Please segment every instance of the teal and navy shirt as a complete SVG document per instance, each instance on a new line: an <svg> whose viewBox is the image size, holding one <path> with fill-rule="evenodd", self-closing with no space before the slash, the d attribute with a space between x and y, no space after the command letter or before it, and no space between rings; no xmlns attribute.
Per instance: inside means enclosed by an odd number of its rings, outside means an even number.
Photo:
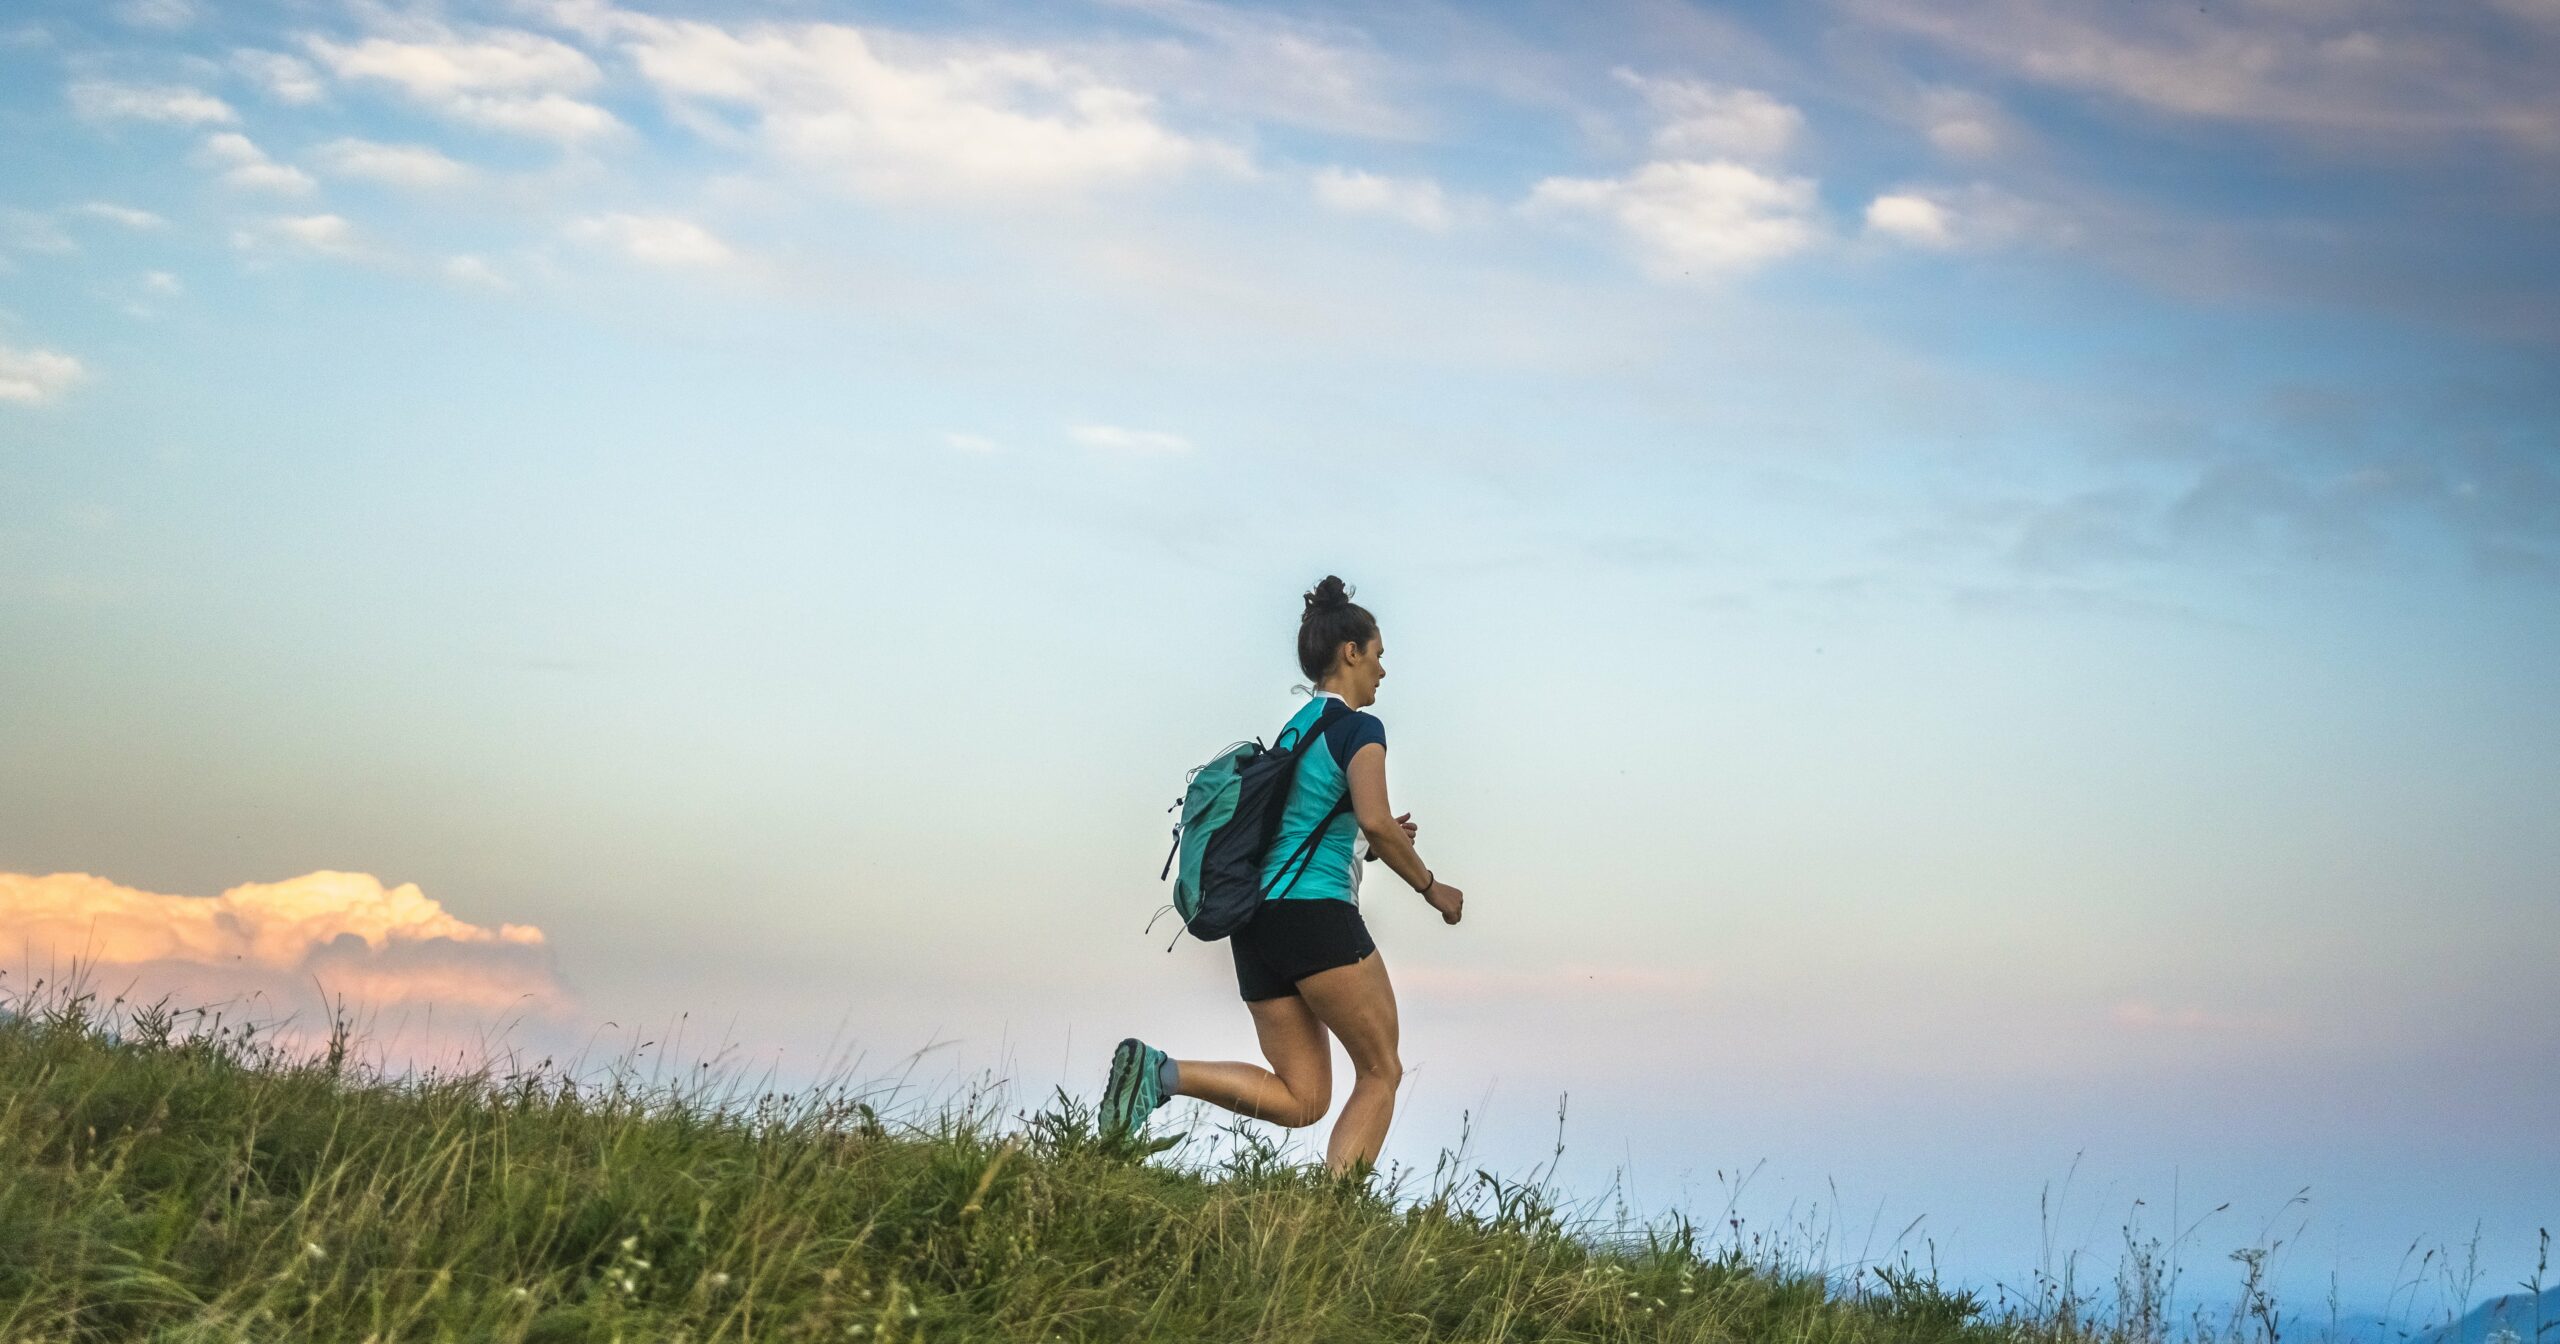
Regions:
<svg viewBox="0 0 2560 1344"><path fill-rule="evenodd" d="M1361 864L1355 856L1359 833L1357 818L1348 812L1333 818L1306 861L1305 870L1283 891L1282 867L1319 823L1348 795L1347 764L1362 745L1386 743L1382 722L1368 712L1355 710L1336 719L1326 730L1319 744L1303 756L1262 874L1263 883L1275 898L1357 900ZM1318 693L1281 730L1291 744L1319 717L1332 693Z"/></svg>

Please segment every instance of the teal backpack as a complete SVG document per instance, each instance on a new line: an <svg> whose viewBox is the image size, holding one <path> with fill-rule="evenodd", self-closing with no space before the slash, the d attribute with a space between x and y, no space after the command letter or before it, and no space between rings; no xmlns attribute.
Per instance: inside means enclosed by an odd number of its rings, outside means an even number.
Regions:
<svg viewBox="0 0 2560 1344"><path fill-rule="evenodd" d="M1229 936L1251 919L1263 901L1290 891L1312 860L1315 844L1333 820L1351 810L1348 792L1274 874L1287 880L1274 891L1266 891L1260 879L1306 748L1318 742L1329 725L1353 711L1338 700L1330 700L1304 734L1285 729L1273 747L1265 748L1258 740L1237 743L1190 773L1185 794L1174 806L1180 817L1173 829L1174 844L1159 879L1174 879L1173 906L1192 935L1212 941Z"/></svg>

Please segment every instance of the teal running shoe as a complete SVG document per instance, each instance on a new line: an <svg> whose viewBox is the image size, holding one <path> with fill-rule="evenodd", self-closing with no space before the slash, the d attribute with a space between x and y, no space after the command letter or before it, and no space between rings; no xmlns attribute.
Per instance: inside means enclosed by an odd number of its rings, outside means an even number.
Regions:
<svg viewBox="0 0 2560 1344"><path fill-rule="evenodd" d="M1103 1136L1110 1138L1132 1138L1141 1132L1148 1116L1167 1101L1159 1080L1166 1054L1130 1037L1116 1047L1097 1119Z"/></svg>

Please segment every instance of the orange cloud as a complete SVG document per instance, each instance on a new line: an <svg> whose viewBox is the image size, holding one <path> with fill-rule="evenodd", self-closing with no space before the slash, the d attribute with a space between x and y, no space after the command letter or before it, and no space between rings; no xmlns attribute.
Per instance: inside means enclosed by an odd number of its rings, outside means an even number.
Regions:
<svg viewBox="0 0 2560 1344"><path fill-rule="evenodd" d="M0 872L0 955L39 975L62 976L77 965L100 996L144 1000L167 996L175 1007L227 1007L259 999L267 1009L327 1021L324 994L375 1020L383 1010L421 1009L443 1017L436 1030L406 1043L377 1035L374 1043L401 1055L466 1039L473 1031L507 1017L565 1018L574 1008L539 928L512 923L486 928L454 917L412 883L389 887L370 874L321 871L281 882L243 884L212 898L146 892L79 872L37 876ZM33 988L23 979L10 987L23 993Z"/></svg>

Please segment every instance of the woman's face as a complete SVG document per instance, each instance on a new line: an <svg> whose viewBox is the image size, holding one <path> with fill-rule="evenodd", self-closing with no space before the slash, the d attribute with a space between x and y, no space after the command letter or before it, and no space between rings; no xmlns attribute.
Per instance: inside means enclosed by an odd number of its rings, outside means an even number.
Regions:
<svg viewBox="0 0 2560 1344"><path fill-rule="evenodd" d="M1375 701L1378 684L1384 679L1382 635L1373 635L1363 644L1345 643L1338 660L1339 680L1344 683L1342 689L1346 699L1362 706Z"/></svg>

